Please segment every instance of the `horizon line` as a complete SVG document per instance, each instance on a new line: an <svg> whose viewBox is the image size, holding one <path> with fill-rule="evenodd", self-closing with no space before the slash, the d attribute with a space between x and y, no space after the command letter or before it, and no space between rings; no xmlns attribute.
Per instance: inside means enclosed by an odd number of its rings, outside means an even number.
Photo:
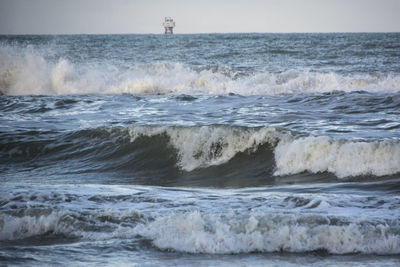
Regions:
<svg viewBox="0 0 400 267"><path fill-rule="evenodd" d="M259 32L253 31L255 32L209 32L187 33L188 32L168 34L169 35L196 35L196 34L200 35L205 34L335 34L354 33L352 34L361 33L359 34L366 33L400 33L400 31L325 31L306 31L280 32L270 31L272 32ZM137 33L131 32L133 33L0 33L0 36L11 35L15 36L20 35L168 35L163 32L157 33Z"/></svg>

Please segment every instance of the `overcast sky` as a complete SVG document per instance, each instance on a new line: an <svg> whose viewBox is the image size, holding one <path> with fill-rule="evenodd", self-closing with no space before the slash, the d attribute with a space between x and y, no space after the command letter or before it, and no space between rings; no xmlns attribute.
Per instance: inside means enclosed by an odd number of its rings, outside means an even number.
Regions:
<svg viewBox="0 0 400 267"><path fill-rule="evenodd" d="M400 0L195 0L170 0L166 1L158 0L0 0L0 34L56 34L103 33L163 33L162 23L165 16L172 16L176 22L175 33L249 32L394 32L400 32Z"/></svg>

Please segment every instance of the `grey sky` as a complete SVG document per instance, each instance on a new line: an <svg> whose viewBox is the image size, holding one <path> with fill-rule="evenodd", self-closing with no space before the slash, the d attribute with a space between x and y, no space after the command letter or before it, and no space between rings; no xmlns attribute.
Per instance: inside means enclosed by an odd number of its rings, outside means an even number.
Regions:
<svg viewBox="0 0 400 267"><path fill-rule="evenodd" d="M172 16L176 22L175 33L245 32L388 32L400 32L400 0L200 0L194 1L186 0L170 0L166 1L156 0L0 0L0 34L61 34L90 33L163 33L161 25L165 16Z"/></svg>

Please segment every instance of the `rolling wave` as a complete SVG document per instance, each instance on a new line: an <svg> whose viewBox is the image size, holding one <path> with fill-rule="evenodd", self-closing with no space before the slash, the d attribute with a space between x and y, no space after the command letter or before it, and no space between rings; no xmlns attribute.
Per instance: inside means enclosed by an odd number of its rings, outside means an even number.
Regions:
<svg viewBox="0 0 400 267"><path fill-rule="evenodd" d="M167 63L137 64L127 68L121 68L106 62L81 64L74 63L64 58L60 58L55 61L48 60L45 53L29 49L19 49L9 46L1 46L0 51L0 93L7 95L57 95L80 94L186 94L190 95L207 94L227 94L231 93L245 95L265 95L330 92L335 91L343 91L396 92L400 91L400 76L396 74L363 74L345 75L334 73L321 73L308 71L290 70L279 73L262 72L254 73L241 73L222 68L208 67L194 69L180 63Z"/></svg>
<svg viewBox="0 0 400 267"><path fill-rule="evenodd" d="M252 177L267 178L298 175L304 173L316 174L321 173L330 173L341 179L356 177L372 177L390 176L400 173L400 141L361 141L338 139L325 136L297 136L283 129L264 127L255 128L214 125L185 127L173 126L155 126L103 127L81 130L65 134L61 137L56 137L51 133L42 136L42 140L37 138L37 133L17 134L1 146L0 154L5 164L11 164L31 162L33 166L45 166L58 162L74 164L72 169L68 164L69 171L84 173L89 172L124 172L128 175L139 172L144 176L156 176L154 172L169 176L195 176L199 179L222 177L229 179L236 176L241 179Z"/></svg>

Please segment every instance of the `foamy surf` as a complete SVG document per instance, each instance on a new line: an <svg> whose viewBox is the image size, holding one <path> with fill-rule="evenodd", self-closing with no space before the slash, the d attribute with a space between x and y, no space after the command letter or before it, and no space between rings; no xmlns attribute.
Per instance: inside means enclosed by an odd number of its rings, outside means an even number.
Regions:
<svg viewBox="0 0 400 267"><path fill-rule="evenodd" d="M341 193L309 194L290 192L281 187L281 192L264 192L261 188L248 195L245 190L184 190L173 188L102 186L71 186L33 186L16 189L10 185L6 189L15 189L17 193L4 193L0 200L6 212L0 213L0 240L4 242L13 241L28 242L45 236L67 241L78 240L85 242L109 242L113 240L146 240L161 251L172 251L189 253L226 254L233 254L261 252L294 252L298 253L322 251L332 254L349 254L360 253L367 254L394 255L400 253L400 227L395 210L400 206L398 198L388 195L372 197L354 194L350 196ZM12 198L5 197L11 194Z"/></svg>
<svg viewBox="0 0 400 267"><path fill-rule="evenodd" d="M323 93L337 91L351 92L356 91L379 92L400 92L400 76L395 74L363 74L345 75L331 72L323 73L311 71L289 70L278 73L266 72L251 72L241 75L237 78L236 72L231 70L210 68L194 69L182 63L168 62L157 62L149 64L134 64L127 68L118 66L108 62L75 63L63 57L50 61L43 51L37 51L32 48L15 48L8 46L0 46L0 91L6 95L58 95L81 94L144 94L161 95L176 94L203 95L215 94L266 95L314 93Z"/></svg>
<svg viewBox="0 0 400 267"><path fill-rule="evenodd" d="M83 215L66 212L53 212L47 215L15 217L11 216L1 216L2 225L0 231L0 240L21 240L32 237L46 235L63 235L68 238L98 241L116 238L142 238L149 239L158 249L194 253L225 254L232 254L258 252L309 252L323 250L333 254L363 253L368 254L396 254L400 253L399 225L395 222L385 221L351 220L344 218L307 213L301 214L252 213L245 215L235 215L231 212L223 215L197 212L179 213L167 216L158 216L146 223L140 223L129 222L124 215L108 214L97 216L92 215L92 222L78 218ZM120 222L124 226L116 227L115 222ZM106 230L113 229L111 233ZM91 227L93 222L96 226Z"/></svg>
<svg viewBox="0 0 400 267"><path fill-rule="evenodd" d="M159 218L149 224L137 226L135 230L140 235L151 239L154 245L161 249L170 249L181 252L218 254L223 253L278 252L307 252L321 250L334 254L359 253L386 254L400 254L400 239L397 233L399 225L388 222L373 222L360 220L348 221L333 217L313 214L250 214L239 216L232 214L217 215L213 214L202 214L198 212L192 212L183 214L176 214Z"/></svg>

